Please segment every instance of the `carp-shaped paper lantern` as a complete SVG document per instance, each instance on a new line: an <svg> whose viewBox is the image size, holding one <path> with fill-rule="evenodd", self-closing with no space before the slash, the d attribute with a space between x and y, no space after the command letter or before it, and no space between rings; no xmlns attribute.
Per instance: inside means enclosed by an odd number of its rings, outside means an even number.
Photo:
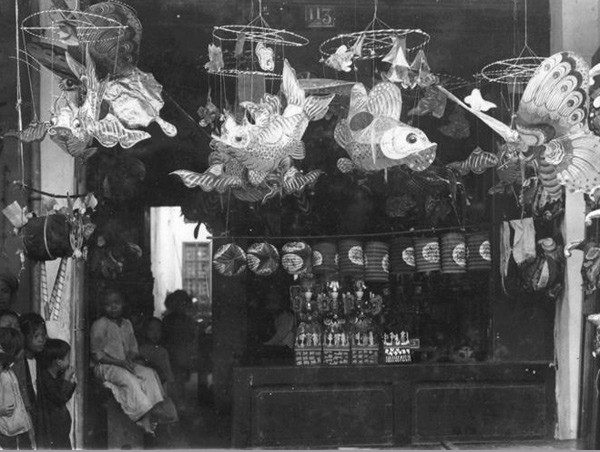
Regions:
<svg viewBox="0 0 600 452"><path fill-rule="evenodd" d="M489 234L486 232L474 232L466 234L467 254L467 269L469 272L474 271L483 271L490 270L492 261L491 247L490 243Z"/></svg>
<svg viewBox="0 0 600 452"><path fill-rule="evenodd" d="M405 165L420 172L434 161L437 144L430 142L424 132L419 129L400 122L400 117L402 110L402 95L399 87L390 82L380 82L368 94L363 84L357 83L352 89L348 117L339 121L334 132L335 141L348 153L350 159L345 158L338 160L338 168L343 171L374 172L401 165Z"/></svg>
<svg viewBox="0 0 600 452"><path fill-rule="evenodd" d="M441 270L439 241L437 237L420 237L415 239L415 257L417 272L422 273L429 273Z"/></svg>
<svg viewBox="0 0 600 452"><path fill-rule="evenodd" d="M282 259L281 257L282 266L290 275L300 275L310 273L312 254L311 246L304 242L288 242L282 248Z"/></svg>
<svg viewBox="0 0 600 452"><path fill-rule="evenodd" d="M391 273L395 275L412 274L416 271L415 251L413 239L409 237L400 237L392 240L390 247L390 255Z"/></svg>
<svg viewBox="0 0 600 452"><path fill-rule="evenodd" d="M276 272L279 265L279 254L276 247L266 242L252 244L247 250L247 257L248 267L251 271L260 276L269 276Z"/></svg>
<svg viewBox="0 0 600 452"><path fill-rule="evenodd" d="M224 244L215 252L213 259L213 265L219 273L225 276L236 276L244 272L247 266L247 258L246 254L242 248L232 243Z"/></svg>
<svg viewBox="0 0 600 452"><path fill-rule="evenodd" d="M339 254L339 267L341 276L350 276L362 279L364 275L364 253L362 243L356 240L349 239L340 241L338 246Z"/></svg>
<svg viewBox="0 0 600 452"><path fill-rule="evenodd" d="M389 278L389 248L388 243L377 241L366 242L364 249L365 267L365 281L370 282L387 282Z"/></svg>
<svg viewBox="0 0 600 452"><path fill-rule="evenodd" d="M465 273L467 264L466 259L466 247L465 238L462 234L453 232L444 234L441 238L441 263L442 273Z"/></svg>

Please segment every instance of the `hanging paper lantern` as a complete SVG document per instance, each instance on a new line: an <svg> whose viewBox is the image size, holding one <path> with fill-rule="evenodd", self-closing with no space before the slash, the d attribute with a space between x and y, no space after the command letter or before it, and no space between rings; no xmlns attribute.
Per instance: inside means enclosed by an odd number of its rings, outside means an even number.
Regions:
<svg viewBox="0 0 600 452"><path fill-rule="evenodd" d="M466 235L467 253L467 271L477 271L490 270L492 258L491 251L491 247L488 232L474 232Z"/></svg>
<svg viewBox="0 0 600 452"><path fill-rule="evenodd" d="M466 245L464 236L459 233L447 233L442 236L441 241L441 261L442 273L466 273Z"/></svg>
<svg viewBox="0 0 600 452"><path fill-rule="evenodd" d="M312 254L310 246L304 242L288 242L282 248L282 266L290 275L297 275L309 273L311 265Z"/></svg>
<svg viewBox="0 0 600 452"><path fill-rule="evenodd" d="M391 242L390 251L390 257L391 273L396 275L401 274L411 274L415 272L416 268L414 243L412 238L408 237L402 237L395 239Z"/></svg>
<svg viewBox="0 0 600 452"><path fill-rule="evenodd" d="M213 264L216 270L221 274L225 276L235 276L243 273L247 266L247 258L246 254L242 248L232 243L229 243L221 246L216 252L213 259Z"/></svg>
<svg viewBox="0 0 600 452"><path fill-rule="evenodd" d="M50 215L30 218L20 231L24 246L25 253L28 258L38 261L42 261L53 260L57 258L68 257L72 256L73 252L70 239L70 229L67 217L62 214L54 214Z"/></svg>
<svg viewBox="0 0 600 452"><path fill-rule="evenodd" d="M256 274L260 276L268 276L273 274L277 269L279 265L279 254L276 248L272 245L265 242L252 244L247 251L247 256L248 268Z"/></svg>
<svg viewBox="0 0 600 452"><path fill-rule="evenodd" d="M339 264L340 274L343 276L350 276L360 278L364 277L364 257L363 248L361 242L351 239L343 240L339 243Z"/></svg>
<svg viewBox="0 0 600 452"><path fill-rule="evenodd" d="M338 269L338 262L337 247L335 243L326 242L322 242L314 245L312 252L312 267L314 275L325 275L337 273Z"/></svg>
<svg viewBox="0 0 600 452"><path fill-rule="evenodd" d="M441 270L440 261L439 241L437 237L421 237L415 239L415 259L417 272L423 273L427 273Z"/></svg>
<svg viewBox="0 0 600 452"><path fill-rule="evenodd" d="M374 241L366 243L364 251L365 259L365 281L374 282L387 282L389 278L389 248L388 244L383 242Z"/></svg>

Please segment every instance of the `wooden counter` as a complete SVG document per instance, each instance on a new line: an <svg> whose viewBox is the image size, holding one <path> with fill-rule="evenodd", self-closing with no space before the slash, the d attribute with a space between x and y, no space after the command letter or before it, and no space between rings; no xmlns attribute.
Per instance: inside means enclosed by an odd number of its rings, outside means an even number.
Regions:
<svg viewBox="0 0 600 452"><path fill-rule="evenodd" d="M444 440L458 442L463 441L553 438L555 422L555 371L549 362L521 362L515 363L441 364L422 364L326 367L286 367L234 368L232 442L234 448L261 447L388 446L439 442Z"/></svg>

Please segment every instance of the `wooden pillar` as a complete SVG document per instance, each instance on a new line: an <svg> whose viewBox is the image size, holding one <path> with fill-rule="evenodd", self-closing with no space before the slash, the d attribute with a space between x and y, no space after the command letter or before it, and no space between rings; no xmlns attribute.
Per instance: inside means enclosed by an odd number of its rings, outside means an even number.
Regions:
<svg viewBox="0 0 600 452"><path fill-rule="evenodd" d="M48 337L63 339L71 344L71 358L76 368L77 388L74 396L69 404L73 420L73 445L77 448L83 448L83 404L86 379L88 372L84 317L85 311L84 286L84 275L85 263L71 259L68 264L62 304L58 319L47 321ZM84 180L76 174L76 164L73 157L62 150L50 138L41 141L39 163L35 162L39 170L38 188L44 191L57 194L76 193L84 188ZM60 92L55 75L43 70L40 75L39 106L40 120L46 121L50 120L50 110L55 98ZM58 270L59 260L47 262L48 286L52 287ZM39 10L53 9L53 2L50 0L39 0ZM67 0L69 7L77 8L78 4L77 0ZM40 291L40 285L33 287L34 291ZM42 203L51 200L44 197ZM83 167L78 172L84 173ZM31 170L36 171L35 165Z"/></svg>
<svg viewBox="0 0 600 452"><path fill-rule="evenodd" d="M575 253L567 261L565 275L565 288L563 299L557 302L555 322L555 351L557 366L556 390L558 422L555 435L559 439L576 439L579 408L581 363L581 352L583 320L582 313L583 296L580 270L583 258L582 253ZM551 54L563 50L573 51L581 55L589 62L597 48L600 40L599 15L600 0L550 0L551 20ZM585 213L585 202L582 194L567 193L565 217L563 228L565 242L584 239L585 233L584 219Z"/></svg>

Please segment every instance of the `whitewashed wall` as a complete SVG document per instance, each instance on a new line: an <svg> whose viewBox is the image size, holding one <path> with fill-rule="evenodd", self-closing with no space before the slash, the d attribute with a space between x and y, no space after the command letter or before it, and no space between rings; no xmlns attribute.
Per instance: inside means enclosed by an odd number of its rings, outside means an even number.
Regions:
<svg viewBox="0 0 600 452"><path fill-rule="evenodd" d="M150 215L151 227L151 249L152 271L154 279L154 316L161 317L164 311L164 301L167 294L182 288L182 267L183 261L182 250L184 242L208 242L208 232L203 224L196 240L193 234L196 224L184 222L180 207L159 207L151 209Z"/></svg>

